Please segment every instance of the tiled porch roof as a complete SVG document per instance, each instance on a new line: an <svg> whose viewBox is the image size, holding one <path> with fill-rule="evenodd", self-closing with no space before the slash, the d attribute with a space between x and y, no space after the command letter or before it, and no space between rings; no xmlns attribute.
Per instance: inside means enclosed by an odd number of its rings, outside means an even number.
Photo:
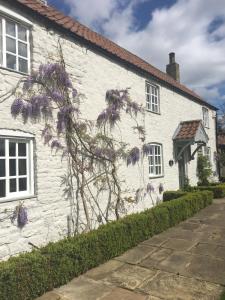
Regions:
<svg viewBox="0 0 225 300"><path fill-rule="evenodd" d="M190 139L195 138L197 132L201 123L201 120L192 120L190 121L185 121L180 123L180 125L179 129L174 138L176 140L186 140Z"/></svg>

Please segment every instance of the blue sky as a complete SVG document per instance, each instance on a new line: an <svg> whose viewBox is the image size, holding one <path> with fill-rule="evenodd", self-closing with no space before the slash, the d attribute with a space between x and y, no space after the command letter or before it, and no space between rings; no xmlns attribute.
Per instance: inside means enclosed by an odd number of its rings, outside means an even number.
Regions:
<svg viewBox="0 0 225 300"><path fill-rule="evenodd" d="M125 48L143 58L165 72L165 67L168 62L168 53L172 51L176 52L176 60L180 64L181 76L181 82L185 84L194 90L211 103L220 107L225 101L225 0L110 0L48 0L49 4L54 6L68 15L70 15L94 30L106 36Z"/></svg>

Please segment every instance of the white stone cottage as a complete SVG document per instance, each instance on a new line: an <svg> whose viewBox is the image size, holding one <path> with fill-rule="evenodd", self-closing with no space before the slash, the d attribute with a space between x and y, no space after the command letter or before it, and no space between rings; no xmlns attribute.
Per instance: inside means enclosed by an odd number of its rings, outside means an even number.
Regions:
<svg viewBox="0 0 225 300"><path fill-rule="evenodd" d="M151 182L156 191L155 197L161 197L157 191L160 184L166 189L177 189L183 185L187 176L192 185L196 185L196 149L203 145L205 154L209 156L216 180L217 172L213 154L216 150L216 108L206 102L199 96L179 82L179 66L175 61L175 55L171 52L166 74L124 49L39 0L0 0L0 94L2 95L14 87L22 75L27 74L33 69L38 68L41 63L46 63L57 56L59 38L61 39L67 70L71 75L78 88L86 97L84 112L93 120L103 108L106 90L115 88L122 89L129 87L132 98L146 107L143 121L147 135L147 142L152 144L152 154L144 163L144 175L146 183ZM6 259L15 254L32 249L31 243L37 246L44 245L50 241L55 241L67 235L68 228L67 223L70 212L70 204L63 196L60 177L65 174L67 167L66 162L61 160L60 155L55 155L48 146L44 146L41 137L41 124L25 124L19 119L14 120L9 112L13 99L0 103L0 258ZM29 222L22 230L10 222L10 215L21 200L27 208ZM121 174L133 193L139 186L140 182L137 168L124 166L121 170ZM144 201L130 206L128 212L139 211L151 206L151 201ZM137 143L127 133L126 142ZM126 123L123 129L126 133Z"/></svg>

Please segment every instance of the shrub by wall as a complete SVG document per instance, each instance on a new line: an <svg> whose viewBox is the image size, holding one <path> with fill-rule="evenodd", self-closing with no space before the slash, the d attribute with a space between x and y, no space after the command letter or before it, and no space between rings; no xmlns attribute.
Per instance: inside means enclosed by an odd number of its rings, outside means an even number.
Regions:
<svg viewBox="0 0 225 300"><path fill-rule="evenodd" d="M218 185L200 186L196 187L196 189L201 191L205 191L207 190L212 192L213 193L213 197L216 199L225 197L225 185L223 184Z"/></svg>
<svg viewBox="0 0 225 300"><path fill-rule="evenodd" d="M74 277L79 275L90 269L99 265L114 257L122 254L122 253L154 235L159 233L195 214L199 210L212 203L213 195L211 191L200 191L202 192L188 193L172 201L163 203L153 208L140 213L133 214L121 219L102 226L91 232L66 239L48 245L38 250L15 257L9 259L9 261L0 263L0 300L31 300L54 288L66 283Z"/></svg>
<svg viewBox="0 0 225 300"><path fill-rule="evenodd" d="M176 199L187 194L187 192L178 190L179 191L165 191L163 195L163 202L164 202Z"/></svg>

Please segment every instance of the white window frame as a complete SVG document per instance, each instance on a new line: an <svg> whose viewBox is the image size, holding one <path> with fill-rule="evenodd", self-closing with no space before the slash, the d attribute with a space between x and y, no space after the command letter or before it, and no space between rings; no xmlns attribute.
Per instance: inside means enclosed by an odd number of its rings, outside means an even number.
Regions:
<svg viewBox="0 0 225 300"><path fill-rule="evenodd" d="M202 121L203 119L203 126L207 128L209 128L209 111L206 107L202 107L202 112L203 116Z"/></svg>
<svg viewBox="0 0 225 300"><path fill-rule="evenodd" d="M34 157L33 153L34 149L33 141L33 135L15 131L11 130L0 130L0 139L5 140L5 156L0 156L0 159L5 159L5 164L6 172L5 177L1 177L0 180L2 179L6 180L6 197L0 198L0 203L20 199L22 199L34 196ZM17 172L16 176L9 176L9 162L10 158L12 159L9 155L9 141L18 142L22 142L26 143L26 157L20 157L18 156L18 149L15 157L17 162ZM24 178L27 177L27 190L19 192L10 192L10 179L16 179L18 184L19 178ZM18 175L18 158L24 159L26 158L27 162L27 168L26 175ZM7 134L10 132L11 135Z"/></svg>
<svg viewBox="0 0 225 300"><path fill-rule="evenodd" d="M160 114L160 91L158 86L153 84L149 82L146 82L146 107L147 111L154 112L152 113Z"/></svg>
<svg viewBox="0 0 225 300"><path fill-rule="evenodd" d="M211 148L207 146L204 146L204 156L206 156L207 157L209 162L211 163Z"/></svg>
<svg viewBox="0 0 225 300"><path fill-rule="evenodd" d="M149 145L153 147L152 154L149 154L148 157L149 175L150 178L155 178L162 177L164 176L163 159L163 149L162 144L158 143L149 143ZM157 172L157 168L159 168L161 169L161 173ZM156 162L156 158L159 158L160 160L160 162ZM159 149L159 153L156 153L156 149ZM151 163L151 156L152 158L152 162L154 163Z"/></svg>
<svg viewBox="0 0 225 300"><path fill-rule="evenodd" d="M2 49L0 49L1 56L1 67L5 68L12 71L17 72L24 74L30 74L31 69L31 65L30 34L30 22L25 22L23 21L27 19L21 18L15 18L15 14L11 13L9 17L2 14L1 15L1 11L5 12L3 11L0 5L0 13L1 31L0 35L2 47ZM6 50L6 43L7 37L16 41L16 53L12 53ZM6 22L7 20L15 24L16 31L16 35L15 37L10 35L6 33ZM16 69L11 68L7 67L7 53L16 57ZM25 41L19 39L18 34L18 26L22 26L22 27L26 28L26 30L27 40ZM25 57L21 55L19 55L19 51L18 48L19 42L22 43L27 46L27 57ZM19 70L19 60L20 58L26 61L27 61L27 72L23 72Z"/></svg>

